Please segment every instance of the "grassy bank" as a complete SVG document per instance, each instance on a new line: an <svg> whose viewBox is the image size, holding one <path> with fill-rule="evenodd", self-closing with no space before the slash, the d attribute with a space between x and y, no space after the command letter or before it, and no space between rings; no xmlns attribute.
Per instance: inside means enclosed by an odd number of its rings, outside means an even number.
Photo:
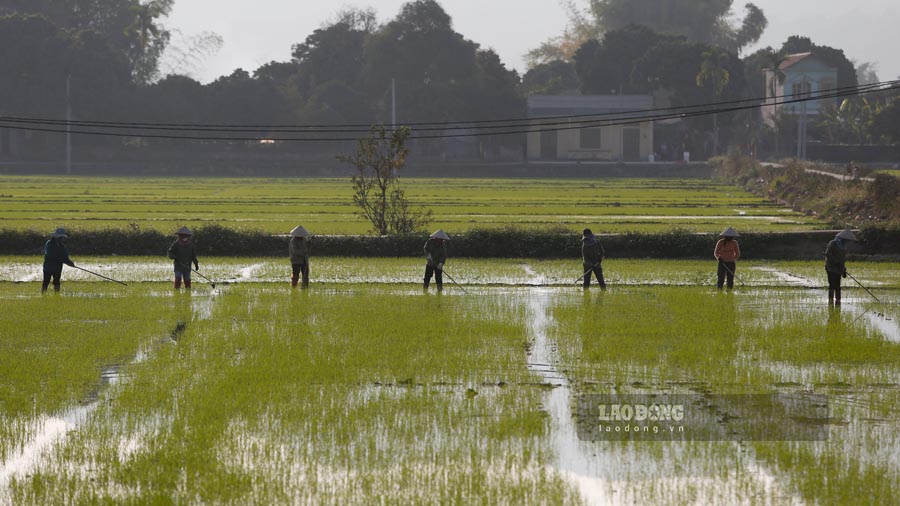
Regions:
<svg viewBox="0 0 900 506"><path fill-rule="evenodd" d="M512 228L470 230L461 234L453 234L447 250L452 257L482 258L510 258L581 259L581 234L562 230L537 231ZM697 233L685 230L674 230L669 232L649 233L600 234L600 239L609 258L709 258L717 239L717 233ZM71 255L164 256L173 238L163 232L131 228L78 231L72 231L67 243ZM198 257L283 257L287 255L288 238L259 231L246 231L206 225L194 230ZM312 256L317 257L422 257L427 234L379 237L362 235L340 236L314 236L311 240ZM750 259L818 259L834 232L823 231L750 233L742 231L740 242L743 256ZM898 255L900 240L900 231L870 228L862 231L860 244L852 246L851 254L866 256ZM0 229L0 255L42 255L46 234L37 231Z"/></svg>
<svg viewBox="0 0 900 506"><path fill-rule="evenodd" d="M787 203L796 211L819 218L837 228L848 226L862 228L900 229L900 178L888 173L875 173L871 180L842 180L824 175L808 172L807 169L826 171L827 168L796 160L790 160L778 165L762 164L747 157L717 158L711 162L716 179L738 185L760 196Z"/></svg>

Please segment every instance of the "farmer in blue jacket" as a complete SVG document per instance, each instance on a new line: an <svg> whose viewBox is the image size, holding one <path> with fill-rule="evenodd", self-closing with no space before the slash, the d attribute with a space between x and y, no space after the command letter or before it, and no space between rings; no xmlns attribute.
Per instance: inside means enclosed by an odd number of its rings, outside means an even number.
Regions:
<svg viewBox="0 0 900 506"><path fill-rule="evenodd" d="M44 250L43 277L41 292L45 293L52 279L55 292L60 292L61 275L64 264L75 268L74 262L69 257L69 253L64 243L68 236L63 228L58 228L50 235L50 239L45 243Z"/></svg>

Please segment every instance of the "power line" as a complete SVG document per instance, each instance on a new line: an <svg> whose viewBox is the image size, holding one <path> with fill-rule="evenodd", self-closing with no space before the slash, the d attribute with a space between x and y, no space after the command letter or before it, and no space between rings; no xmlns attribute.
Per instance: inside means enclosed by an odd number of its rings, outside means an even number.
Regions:
<svg viewBox="0 0 900 506"><path fill-rule="evenodd" d="M760 99L748 99L689 106L650 109L636 112L641 114L632 116L624 112L545 117L528 119L526 124L509 123L495 126L414 129L415 131L497 129L515 129L477 133L467 132L424 135L411 135L409 139L427 139L473 137L492 135L509 135L547 131L559 131L631 124L669 119L678 119L753 109L768 106L792 104L832 98L855 96L898 89L898 80L860 86L836 88L834 92L826 93L819 91L788 100L766 99L764 103L759 103ZM354 141L360 137L274 137L204 136L142 133L142 132L127 133L99 130L71 130L72 134L99 136L124 137L138 137L175 140L242 141L321 142ZM0 117L0 124L9 129L55 133L64 133L68 130L52 128L19 126L20 123L63 126L76 125L87 128L123 130L128 129L172 131L177 128L165 128L160 124L138 128L135 123L97 122L68 122L57 120ZM297 131L292 130L288 133L352 133L352 130L327 131L323 130ZM543 119L568 119L563 122L540 123ZM245 130L212 129L209 131L230 132L241 132ZM747 103L753 104L728 107L718 107L723 105ZM192 131L199 130L182 125L179 129ZM607 117L611 118L590 120L581 118ZM664 114L647 114L661 111L669 111ZM261 133L277 133L275 129ZM254 128L248 132L261 132ZM702 107L706 109L689 110ZM434 125L439 123L421 123ZM543 128L551 125L555 128Z"/></svg>
<svg viewBox="0 0 900 506"><path fill-rule="evenodd" d="M210 124L125 122L79 120L73 121L39 118L0 116L0 122L7 122L23 124L62 125L90 128L110 128L144 130L228 132L255 132L267 134L280 133L363 133L369 131L371 124L292 125ZM620 118L635 114L645 115L656 112L672 112L676 110L689 111L693 109L744 104L757 104L771 99L760 97L681 106L574 115L543 116L538 118L523 118L445 122L417 122L407 123L402 126L417 127L415 131L434 131L508 128L518 126L551 125L567 124L574 120L585 118L595 118L615 116ZM823 98L825 93L869 90L897 85L900 81L887 81L873 84L817 90L814 99ZM550 122L559 119L567 121L554 123ZM402 125L385 125L390 128ZM429 127L425 125L440 125L435 127Z"/></svg>

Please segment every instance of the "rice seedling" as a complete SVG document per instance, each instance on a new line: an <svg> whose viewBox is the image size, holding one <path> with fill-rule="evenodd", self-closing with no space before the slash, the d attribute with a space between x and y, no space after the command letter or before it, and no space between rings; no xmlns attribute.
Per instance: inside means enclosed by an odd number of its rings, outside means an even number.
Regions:
<svg viewBox="0 0 900 506"><path fill-rule="evenodd" d="M85 424L57 447L31 476L13 479L9 496L18 504L50 503L64 497L75 502L138 502L171 501L284 503L465 502L570 504L579 501L573 488L547 465L553 453L546 440L547 420L539 405L543 391L525 365L524 309L501 297L429 296L390 288L347 286L311 297L307 291L290 293L267 286L246 286L220 293L208 318L193 317L176 345L160 347L143 361L127 367L130 380L105 392L105 400Z"/></svg>
<svg viewBox="0 0 900 506"><path fill-rule="evenodd" d="M581 274L581 259L556 260L455 258L451 256L447 266L457 281L466 285L535 285L568 286ZM424 274L424 260L417 258L374 258L318 257L313 255L311 263L312 281L319 284L373 283L382 284L419 284ZM713 286L715 282L716 260L680 260L607 258L602 265L609 284L637 285ZM737 274L749 287L823 287L827 285L822 263L817 261L744 261L739 263ZM213 280L233 282L287 282L290 275L290 264L286 258L257 258L201 257L202 273ZM157 257L78 257L79 263L91 270L127 282L147 282L170 281L172 277L172 262L161 255ZM900 287L900 271L896 263L878 262L852 262L849 266L857 279L877 292ZM40 281L41 262L38 256L0 256L0 281L23 282ZM90 274L66 268L63 280L96 281ZM846 294L864 293L856 284L844 282ZM198 287L204 286L203 280L197 279Z"/></svg>
<svg viewBox="0 0 900 506"><path fill-rule="evenodd" d="M443 295L421 293L421 259L314 258L311 290L289 290L285 259L214 259L202 265L211 278L240 280L232 286L174 296L168 281L170 265L164 258L85 258L84 264L137 283L125 289L66 275L61 296L39 298L35 283L0 283L0 297L15 310L0 318L1 412L0 467L43 430L33 421L86 399L93 407L76 426L43 451L27 473L0 474L0 500L16 504L192 502L213 503L412 503L457 502L573 504L585 500L637 503L738 503L748 496L759 502L895 503L900 485L897 376L900 342L881 325L899 318L891 264L854 263L854 272L863 283L881 280L878 304L859 289L848 289L840 312L826 308L823 292L786 283L783 274L817 276L820 262L742 262L738 267L749 287L722 293L712 289L715 261L606 260L610 291L581 291L570 282L579 274L580 259L554 261L450 259L455 278L469 285L470 296L446 286ZM827 438L820 441L592 441L576 439L577 397L606 392L647 395L687 395L701 402L719 394L821 395L827 401ZM6 257L0 277L18 279L33 259ZM108 364L121 364L119 382L98 387L99 372ZM721 426L736 431L754 422L723 415ZM48 331L61 329L79 339L61 340ZM48 378L26 374L36 362Z"/></svg>
<svg viewBox="0 0 900 506"><path fill-rule="evenodd" d="M0 460L4 460L37 430L35 425L42 416L58 413L79 402L89 402L99 389L102 369L131 361L141 347L165 336L171 327L172 301L154 296L153 290L146 288L133 288L126 297L111 292L101 285L75 282L65 284L61 295L40 295L34 285L0 283L0 296L5 310L0 314Z"/></svg>
<svg viewBox="0 0 900 506"><path fill-rule="evenodd" d="M286 233L300 220L311 230L320 234L359 234L368 232L370 225L356 217L348 180L337 178L271 179L234 178L142 179L138 185L133 178L2 176L5 197L0 200L0 213L7 228L45 230L63 224L74 230L131 227L169 231L189 222L192 226L214 223L236 229ZM824 225L818 221L773 204L737 188L705 180L624 179L580 180L459 179L431 179L407 178L404 185L412 203L427 205L435 211L434 227L457 231L513 225L538 228L552 226L580 230L585 223L602 222L608 232L638 231L655 233L676 227L712 233L732 224L744 230L766 231L815 229ZM185 185L190 185L192 198L188 202L171 198Z"/></svg>
<svg viewBox="0 0 900 506"><path fill-rule="evenodd" d="M651 288L619 288L613 293L560 296L553 308L551 333L560 346L561 364L580 394L595 392L652 395L686 393L700 400L716 395L785 394L789 396L819 395L827 405L827 437L817 441L793 440L790 432L779 441L748 441L730 447L724 443L591 443L590 451L627 456L619 468L598 473L601 478L611 480L628 477L618 491L641 502L693 500L732 485L735 476L754 476L760 503L786 496L793 502L840 504L857 501L883 504L896 502L900 483L900 467L893 456L900 447L896 407L900 397L896 384L900 344L875 326L854 318L860 311L856 301L842 308L829 309L817 294L795 289L753 289L730 294L689 287L659 287ZM661 481L649 489L641 485L649 479L687 468L688 475L711 480L692 491L682 483ZM741 420L725 416L720 419L728 427L741 426ZM697 451L710 451L697 464ZM769 423L779 420L773 415L765 415Z"/></svg>

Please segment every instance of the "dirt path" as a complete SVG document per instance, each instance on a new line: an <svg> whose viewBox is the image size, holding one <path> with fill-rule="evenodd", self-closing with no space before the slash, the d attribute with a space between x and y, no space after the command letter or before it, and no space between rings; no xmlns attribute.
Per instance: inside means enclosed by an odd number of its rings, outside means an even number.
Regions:
<svg viewBox="0 0 900 506"><path fill-rule="evenodd" d="M850 181L856 179L862 181L870 182L874 181L874 178L868 177L863 177L855 178L850 175L826 171L808 168L804 169L806 173L821 175L842 181ZM783 164L768 162L760 162L760 165L768 167L780 168L784 166Z"/></svg>

